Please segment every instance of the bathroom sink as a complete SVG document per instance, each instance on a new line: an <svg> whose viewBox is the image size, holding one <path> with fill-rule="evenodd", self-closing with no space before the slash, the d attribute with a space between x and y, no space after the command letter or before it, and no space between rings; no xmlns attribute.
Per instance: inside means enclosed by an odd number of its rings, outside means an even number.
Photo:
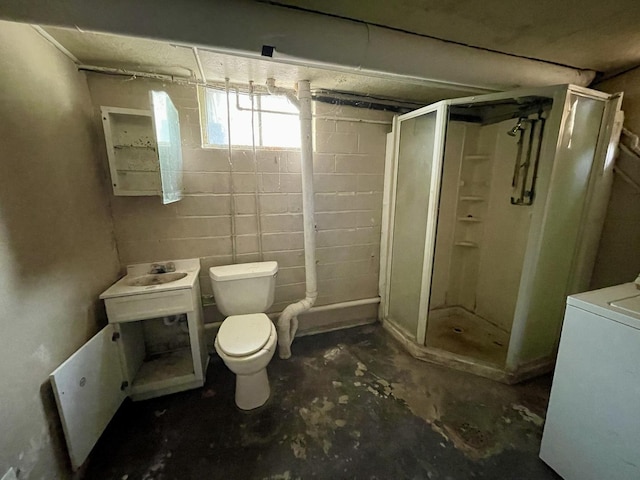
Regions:
<svg viewBox="0 0 640 480"><path fill-rule="evenodd" d="M171 261L128 265L126 275L120 279L100 295L101 299L151 294L155 295L182 289L193 289L198 280L198 276L200 269L200 259L181 259ZM164 273L156 273L153 269L171 264L172 270Z"/></svg>
<svg viewBox="0 0 640 480"><path fill-rule="evenodd" d="M136 286L140 287L158 285L164 284L176 281L182 279L188 275L184 272L174 272L170 273L148 274L134 277L126 281L126 284L130 286Z"/></svg>
<svg viewBox="0 0 640 480"><path fill-rule="evenodd" d="M128 265L126 274L99 296L105 301L109 323L122 323L169 316L193 311L199 307L200 297L198 278L200 270L200 258L172 260L163 264L173 264L175 271L163 273L152 273L160 264L151 263Z"/></svg>

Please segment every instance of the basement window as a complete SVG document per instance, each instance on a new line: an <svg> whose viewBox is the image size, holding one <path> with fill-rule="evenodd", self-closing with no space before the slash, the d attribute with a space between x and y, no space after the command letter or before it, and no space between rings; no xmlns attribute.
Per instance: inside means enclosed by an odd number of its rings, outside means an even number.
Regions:
<svg viewBox="0 0 640 480"><path fill-rule="evenodd" d="M298 111L286 97L253 93L253 107L251 95L232 89L228 93L223 89L205 87L200 89L200 110L203 147L228 147L230 141L233 147L243 147L292 148L300 148L300 128Z"/></svg>

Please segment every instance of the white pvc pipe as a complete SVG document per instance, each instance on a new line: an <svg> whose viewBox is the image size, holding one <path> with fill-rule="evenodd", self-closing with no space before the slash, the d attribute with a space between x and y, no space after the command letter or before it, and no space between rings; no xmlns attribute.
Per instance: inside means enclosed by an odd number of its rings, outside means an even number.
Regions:
<svg viewBox="0 0 640 480"><path fill-rule="evenodd" d="M300 109L300 101L290 90L276 87L275 84L275 80L272 78L268 78L266 82L266 87L269 94L274 95L282 95L286 97L299 111ZM309 92L309 102L310 102L311 96Z"/></svg>
<svg viewBox="0 0 640 480"><path fill-rule="evenodd" d="M229 114L230 110L229 89L229 81L227 77L225 81L226 105L228 114L227 115L227 130L228 152L229 178L230 211L230 218L232 253L232 263L236 264L237 258L237 248L236 225L236 221L235 214L236 214L234 193L233 176L232 146L231 133L231 115Z"/></svg>
<svg viewBox="0 0 640 480"><path fill-rule="evenodd" d="M329 311L338 309L343 308L347 308L361 306L376 304L380 303L381 299L380 297L374 297L372 298L355 300L351 301L347 301L338 303L319 306L310 308L306 313L313 313L318 312Z"/></svg>
<svg viewBox="0 0 640 480"><path fill-rule="evenodd" d="M305 314L328 311L346 308L369 305L379 304L381 300L380 296L372 298L355 300L353 301L348 301L314 307L313 307L306 311L300 314ZM219 328L222 322L215 322L213 323L205 323L204 326L205 330L215 329ZM275 313L269 313L268 316L273 319L280 314Z"/></svg>
<svg viewBox="0 0 640 480"><path fill-rule="evenodd" d="M291 346L298 327L298 315L310 309L314 304L318 295L317 290L316 257L315 253L316 237L314 213L313 166L311 95L309 81L299 81L298 86L298 96L300 113L301 143L302 198L303 202L303 221L305 260L306 292L305 298L286 307L278 319L277 324L279 355L283 360L291 357Z"/></svg>
<svg viewBox="0 0 640 480"><path fill-rule="evenodd" d="M254 207L256 211L256 219L259 261L263 262L263 244L262 233L263 235L261 209L259 185L259 172L255 139L256 135L255 124L254 93L253 82L250 80L250 87L251 115L252 148L254 175ZM236 101L239 102L239 96L236 89Z"/></svg>

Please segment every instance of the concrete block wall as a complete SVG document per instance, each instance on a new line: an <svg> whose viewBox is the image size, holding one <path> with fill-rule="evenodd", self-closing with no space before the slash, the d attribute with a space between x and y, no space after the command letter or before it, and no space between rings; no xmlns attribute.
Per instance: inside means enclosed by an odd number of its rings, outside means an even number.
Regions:
<svg viewBox="0 0 640 480"><path fill-rule="evenodd" d="M252 149L233 148L230 163L227 148L201 148L196 87L165 83L158 81L89 74L89 84L97 116L101 105L131 108L148 108L148 91L155 88L167 91L179 111L183 141L183 152L185 197L177 203L163 206L158 197L110 197L120 259L123 269L127 264L171 259L199 257L202 265L201 282L203 297L212 295L208 274L208 267L232 263L232 200L235 214L237 262L259 261L258 225L262 232L263 260L276 260L280 264L273 312L280 311L290 303L304 297L305 285L302 215L300 151L296 149L257 149L257 175ZM314 120L314 187L316 192L317 260L319 291L318 306L377 296L385 141L392 117L390 113L314 102L315 114L321 117ZM339 117L386 121L389 125L334 120ZM209 321L222 319L215 310L206 308L205 315ZM258 190L260 217L256 215L255 186ZM107 162L106 150L102 161Z"/></svg>

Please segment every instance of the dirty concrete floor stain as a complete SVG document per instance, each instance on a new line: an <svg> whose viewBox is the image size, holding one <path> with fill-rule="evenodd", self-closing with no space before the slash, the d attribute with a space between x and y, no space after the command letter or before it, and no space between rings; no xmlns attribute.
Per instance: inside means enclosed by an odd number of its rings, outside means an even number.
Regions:
<svg viewBox="0 0 640 480"><path fill-rule="evenodd" d="M274 359L268 367L273 394L267 405L250 414L237 410L233 404L234 378L218 357L212 358L205 388L137 403L126 402L97 445L87 469L87 480L259 479L519 479L559 479L537 456L550 382L548 377L511 387L413 359L378 326L368 326L295 340L291 360Z"/></svg>

